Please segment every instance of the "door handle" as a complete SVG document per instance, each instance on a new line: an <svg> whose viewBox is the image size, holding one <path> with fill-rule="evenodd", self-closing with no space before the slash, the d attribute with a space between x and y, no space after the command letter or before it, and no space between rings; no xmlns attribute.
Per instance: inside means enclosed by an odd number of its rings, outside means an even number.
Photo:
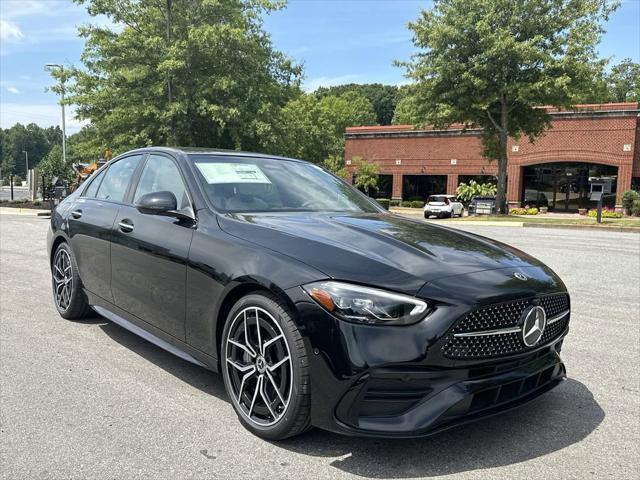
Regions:
<svg viewBox="0 0 640 480"><path fill-rule="evenodd" d="M78 219L82 217L82 210L78 209L71 212L72 217L76 219Z"/></svg>
<svg viewBox="0 0 640 480"><path fill-rule="evenodd" d="M133 224L129 221L127 220L123 220L118 224L122 232L127 233L132 232L134 228Z"/></svg>

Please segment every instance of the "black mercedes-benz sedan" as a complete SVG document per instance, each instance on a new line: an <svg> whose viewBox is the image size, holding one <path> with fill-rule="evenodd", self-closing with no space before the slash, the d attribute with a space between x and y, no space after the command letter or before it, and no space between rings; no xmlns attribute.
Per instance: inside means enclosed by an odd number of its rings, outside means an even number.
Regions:
<svg viewBox="0 0 640 480"><path fill-rule="evenodd" d="M125 153L106 164L53 211L48 239L54 303L62 318L78 319L94 311L182 358L222 374L229 398L243 426L266 439L280 439L301 433L313 426L345 434L396 437L423 436L520 405L555 387L567 376L559 354L569 325L570 299L564 284L553 271L531 256L496 241L431 223L392 215L348 184L319 167L303 161L251 153L164 148L146 148Z"/></svg>

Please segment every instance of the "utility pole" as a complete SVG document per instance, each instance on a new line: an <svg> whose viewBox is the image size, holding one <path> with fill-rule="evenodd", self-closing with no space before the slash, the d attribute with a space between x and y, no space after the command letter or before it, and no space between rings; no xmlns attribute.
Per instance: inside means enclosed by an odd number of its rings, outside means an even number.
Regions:
<svg viewBox="0 0 640 480"><path fill-rule="evenodd" d="M60 64L46 64L45 68L49 69L56 68L60 69L61 74L59 87L61 98L60 102L62 111L62 151L63 161L66 166L66 137L65 114L65 86L66 78L64 74L64 66Z"/></svg>

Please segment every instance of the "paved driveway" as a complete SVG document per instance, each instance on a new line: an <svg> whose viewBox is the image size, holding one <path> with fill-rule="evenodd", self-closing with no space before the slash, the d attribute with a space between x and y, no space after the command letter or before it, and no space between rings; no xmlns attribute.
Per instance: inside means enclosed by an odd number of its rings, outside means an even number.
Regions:
<svg viewBox="0 0 640 480"><path fill-rule="evenodd" d="M27 187L14 187L14 200L16 200L25 198L29 198L29 191ZM5 200L11 200L11 192L10 187L2 186L0 189L0 199Z"/></svg>
<svg viewBox="0 0 640 480"><path fill-rule="evenodd" d="M0 276L1 310L0 339L1 479L109 478L241 478L264 479L297 478L415 478L448 475L452 478L513 479L634 477L639 469L640 357L640 234L496 227L464 227L510 243L542 259L564 278L573 297L572 329L563 351L570 379L535 402L515 411L419 441L353 439L316 430L281 443L267 443L242 430L227 399L220 376L182 361L101 318L74 323L59 318L52 305L44 246L47 220L23 216L3 215L0 219Z"/></svg>

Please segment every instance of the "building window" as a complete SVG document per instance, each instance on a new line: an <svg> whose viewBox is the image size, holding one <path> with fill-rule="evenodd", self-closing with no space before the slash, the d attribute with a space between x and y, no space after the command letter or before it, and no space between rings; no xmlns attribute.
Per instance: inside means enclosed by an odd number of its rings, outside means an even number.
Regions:
<svg viewBox="0 0 640 480"><path fill-rule="evenodd" d="M392 192L393 175L380 174L378 177L378 184L377 189L370 188L368 191L363 191L365 190L361 188L357 188L361 191L370 197L375 198L391 198ZM352 185L355 180L355 174L352 178Z"/></svg>
<svg viewBox="0 0 640 480"><path fill-rule="evenodd" d="M430 195L441 194L446 194L447 180L447 175L403 175L403 189L402 198L405 200L426 200Z"/></svg>
<svg viewBox="0 0 640 480"><path fill-rule="evenodd" d="M489 183L497 186L497 177L490 175L459 175L458 180L458 185L461 183L469 184L472 180L480 184L484 184Z"/></svg>
<svg viewBox="0 0 640 480"><path fill-rule="evenodd" d="M595 208L597 202L590 200L590 178L610 177L613 181L612 186L612 193L616 192L617 167L613 166L584 163L548 163L550 164L528 166L523 168L523 188L522 199L523 205L532 207L548 206L550 211L570 212L576 211L580 208ZM603 205L613 208L615 204L615 196L603 197Z"/></svg>

